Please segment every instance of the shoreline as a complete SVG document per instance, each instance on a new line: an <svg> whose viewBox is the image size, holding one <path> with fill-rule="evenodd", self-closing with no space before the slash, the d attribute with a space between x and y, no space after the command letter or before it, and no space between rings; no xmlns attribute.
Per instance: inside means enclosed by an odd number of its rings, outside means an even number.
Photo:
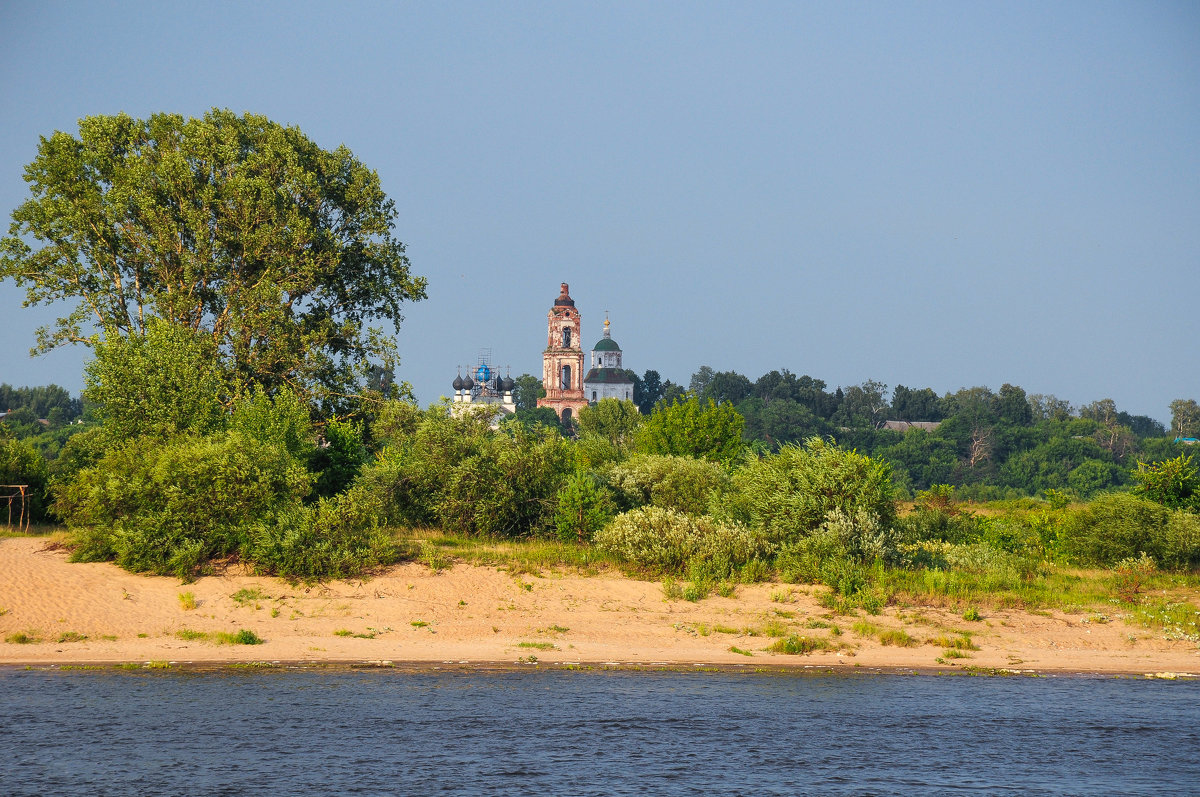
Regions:
<svg viewBox="0 0 1200 797"><path fill-rule="evenodd" d="M131 574L109 563L71 564L42 538L0 538L0 639L29 642L0 641L0 669L139 668L169 661L174 670L241 669L386 669L400 672L570 670L755 672L789 674L951 674L1059 677L1155 677L1191 680L1200 676L1200 646L1122 621L1119 607L1069 614L1058 611L986 610L979 621L967 621L959 611L929 606L887 607L878 615L837 616L819 604L824 587L780 584L741 584L733 597L712 596L700 601L665 600L661 584L610 574L587 576L566 572L512 574L498 568L459 564L440 572L409 562L367 579L298 585L233 568L186 584L169 577ZM783 637L796 637L810 652L795 654L770 649ZM223 644L240 631L250 633L263 644Z"/></svg>
<svg viewBox="0 0 1200 797"><path fill-rule="evenodd" d="M142 662L74 661L68 663L37 661L0 663L0 674L25 671L58 672L88 671L94 672L166 673L281 672L358 672L369 671L416 675L453 673L494 674L525 672L640 673L765 675L795 677L863 677L886 676L928 677L1008 677L1081 679L1085 680L1118 679L1182 681L1200 681L1200 672L1085 671L1065 669L1025 669L985 668L966 665L959 667L858 666L847 664L828 664L774 663L758 665L749 664L605 662L601 663L573 662L442 661L408 661L300 660L294 661L151 661Z"/></svg>

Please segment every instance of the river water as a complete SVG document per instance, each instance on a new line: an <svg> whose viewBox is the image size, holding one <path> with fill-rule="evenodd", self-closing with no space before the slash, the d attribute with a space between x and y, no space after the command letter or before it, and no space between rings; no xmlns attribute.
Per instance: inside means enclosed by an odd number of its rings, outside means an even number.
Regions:
<svg viewBox="0 0 1200 797"><path fill-rule="evenodd" d="M1200 683L1135 679L593 671L415 672L341 670L161 672L0 670L0 795L218 795L449 794L634 795L1103 794L1200 795Z"/></svg>

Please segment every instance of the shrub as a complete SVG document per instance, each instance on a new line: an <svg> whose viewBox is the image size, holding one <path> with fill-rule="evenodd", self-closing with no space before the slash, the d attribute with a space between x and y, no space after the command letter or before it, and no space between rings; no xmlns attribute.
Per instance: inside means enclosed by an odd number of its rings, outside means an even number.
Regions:
<svg viewBox="0 0 1200 797"><path fill-rule="evenodd" d="M960 544L978 541L983 535L985 530L978 517L972 514L936 508L927 508L919 507L907 515L897 520L896 526L902 537L911 543L934 540Z"/></svg>
<svg viewBox="0 0 1200 797"><path fill-rule="evenodd" d="M728 490L729 478L717 463L680 456L658 455L639 455L611 469L607 474L608 482L616 494L622 508L626 510L648 505L694 515L705 514L714 498Z"/></svg>
<svg viewBox="0 0 1200 797"><path fill-rule="evenodd" d="M680 572L691 563L693 576L702 580L715 581L728 576L755 559L769 555L770 547L762 533L742 527L732 527L717 523L708 517L694 518L681 513L656 507L643 507L617 516L608 526L595 535L594 542L600 548L654 572Z"/></svg>
<svg viewBox="0 0 1200 797"><path fill-rule="evenodd" d="M591 474L577 473L568 479L560 493L554 515L554 523L558 538L564 542L589 542L597 530L604 527L614 514L612 504L605 490Z"/></svg>
<svg viewBox="0 0 1200 797"><path fill-rule="evenodd" d="M297 395L289 390L281 390L273 396L267 395L261 386L256 386L252 393L241 397L235 404L229 423L230 430L252 440L271 445L282 446L292 457L306 462L314 450L313 433L308 409Z"/></svg>
<svg viewBox="0 0 1200 797"><path fill-rule="evenodd" d="M309 475L302 465L280 447L249 439L235 432L204 438L184 437L165 442L138 437L108 452L95 466L82 470L62 492L56 506L74 532L75 561L115 560L119 566L137 572L146 571L191 579L210 559L237 554L247 555L250 526L285 505L299 500L309 489Z"/></svg>
<svg viewBox="0 0 1200 797"><path fill-rule="evenodd" d="M793 635L778 640L768 647L768 651L779 653L798 655L808 654L818 650L829 650L832 646L828 641L819 637L806 637Z"/></svg>
<svg viewBox="0 0 1200 797"><path fill-rule="evenodd" d="M1172 512L1162 505L1131 494L1107 494L1099 496L1067 520L1060 532L1061 540L1066 551L1073 560L1085 565L1110 566L1123 559L1138 556L1144 552L1167 567L1179 566L1181 559L1186 560L1200 553L1200 548L1189 551L1175 548L1169 562L1166 553L1167 528ZM1181 542L1186 543L1186 535L1181 535Z"/></svg>
<svg viewBox="0 0 1200 797"><path fill-rule="evenodd" d="M381 432L391 441L361 473L356 483L379 499L385 524L442 527L459 532L521 536L553 528L553 514L562 482L573 469L568 446L555 431L531 431L518 424L506 425L500 433L491 432L488 415L474 412L451 417L448 404L437 405L422 413L406 404L387 405L388 427Z"/></svg>
<svg viewBox="0 0 1200 797"><path fill-rule="evenodd" d="M221 365L222 359L211 337L193 329L156 318L150 318L144 335L123 336L119 330L110 330L104 337L96 336L93 341L94 358L85 366L83 399L96 404L96 413L103 423L103 436L112 444L148 434L166 440L181 433L204 434L224 429L226 417L221 401L229 393L229 379Z"/></svg>
<svg viewBox="0 0 1200 797"><path fill-rule="evenodd" d="M686 515L675 511L656 507L643 507L619 515L607 526L595 535L594 543L600 548L648 569L661 572L679 572L692 555L695 521Z"/></svg>
<svg viewBox="0 0 1200 797"><path fill-rule="evenodd" d="M1159 552L1159 562L1168 569L1192 570L1200 568L1200 516L1189 512L1173 511L1169 517Z"/></svg>
<svg viewBox="0 0 1200 797"><path fill-rule="evenodd" d="M323 432L324 445L314 449L308 459L308 468L318 475L314 487L314 494L323 497L329 497L343 492L356 478L367 458L361 425L334 420L327 423Z"/></svg>
<svg viewBox="0 0 1200 797"><path fill-rule="evenodd" d="M451 470L437 505L438 519L444 528L464 533L508 537L532 536L552 529L558 494L566 477L572 470L571 451L568 443L555 433L536 435L516 426L511 435L497 434L486 439L477 453L460 462Z"/></svg>
<svg viewBox="0 0 1200 797"><path fill-rule="evenodd" d="M310 508L294 503L280 509L267 518L254 524L250 532L251 543L249 556L257 572L302 579L323 578L342 578L357 575L397 560L398 552L390 534L379 526L381 511L378 501L364 489L356 487L332 498L323 498Z"/></svg>
<svg viewBox="0 0 1200 797"><path fill-rule="evenodd" d="M876 517L861 510L855 518L850 516L836 508L813 534L782 545L775 564L786 582L823 583L833 586L842 579L839 573L848 568L856 572L862 569L858 566L878 561L896 564L903 560L900 538L894 529L882 526ZM844 591L835 590L851 596L856 590Z"/></svg>
<svg viewBox="0 0 1200 797"><path fill-rule="evenodd" d="M1182 455L1153 464L1149 464L1139 461L1137 469L1133 476L1137 484L1134 491L1139 495L1173 509L1185 509L1200 513L1200 468L1193 461L1192 455Z"/></svg>
<svg viewBox="0 0 1200 797"><path fill-rule="evenodd" d="M1138 557L1130 557L1117 562L1114 568L1114 589L1121 600L1131 603L1136 603L1144 583L1155 571L1155 564L1153 559L1143 553Z"/></svg>
<svg viewBox="0 0 1200 797"><path fill-rule="evenodd" d="M775 454L747 463L732 478L734 491L723 514L734 520L765 531L772 542L793 542L810 535L820 527L835 509L853 518L870 518L880 528L890 528L895 518L890 466L852 451L845 451L820 438L810 438L803 446L785 445Z"/></svg>

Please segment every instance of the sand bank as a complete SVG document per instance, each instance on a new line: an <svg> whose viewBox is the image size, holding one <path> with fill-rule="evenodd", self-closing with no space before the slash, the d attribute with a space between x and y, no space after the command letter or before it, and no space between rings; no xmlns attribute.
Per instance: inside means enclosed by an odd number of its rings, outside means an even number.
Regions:
<svg viewBox="0 0 1200 797"><path fill-rule="evenodd" d="M732 598L713 596L699 602L665 601L661 584L611 575L591 576L554 572L514 576L498 568L461 565L437 573L420 564L405 564L368 579L303 585L249 574L236 568L186 584L172 578L131 574L107 563L71 564L62 550L50 549L42 538L0 539L0 638L27 637L34 643L0 642L0 665L57 665L165 661L198 666L257 661L296 663L394 662L411 666L573 666L853 667L925 671L972 668L1044 672L1125 674L1200 673L1200 651L1193 642L1164 639L1159 633L1122 622L1116 606L1110 614L984 610L982 621L968 622L955 612L933 608L887 608L878 616L831 617L816 599L823 588L768 584L740 585ZM833 648L800 655L770 652L771 632L824 640ZM217 635L246 629L265 641L258 645L219 644ZM961 650L963 658L947 658L945 645L964 631L978 650ZM888 630L902 630L917 643L908 647L880 642ZM868 637L852 629L859 618L877 627ZM191 593L195 608L186 608L180 594Z"/></svg>

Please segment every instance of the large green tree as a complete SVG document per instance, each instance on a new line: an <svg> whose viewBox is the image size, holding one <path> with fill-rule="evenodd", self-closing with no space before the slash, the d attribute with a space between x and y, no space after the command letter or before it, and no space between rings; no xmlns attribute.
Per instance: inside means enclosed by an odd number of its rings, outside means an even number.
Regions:
<svg viewBox="0 0 1200 797"><path fill-rule="evenodd" d="M401 302L425 298L425 280L412 274L403 244L393 236L394 204L382 191L377 174L358 161L345 146L324 151L295 127L284 127L260 116L215 109L198 119L163 113L137 120L124 114L83 118L77 136L62 131L41 139L36 159L24 169L32 196L14 211L9 236L0 241L0 278L10 278L26 290L26 306L67 302L75 306L52 327L39 330L36 352L91 339L89 326L123 337L146 336L152 317L207 334L228 362L231 375L241 385L260 384L271 390L286 385L308 396L335 399L359 392L373 368L394 366L396 347L369 323L401 321Z"/></svg>

